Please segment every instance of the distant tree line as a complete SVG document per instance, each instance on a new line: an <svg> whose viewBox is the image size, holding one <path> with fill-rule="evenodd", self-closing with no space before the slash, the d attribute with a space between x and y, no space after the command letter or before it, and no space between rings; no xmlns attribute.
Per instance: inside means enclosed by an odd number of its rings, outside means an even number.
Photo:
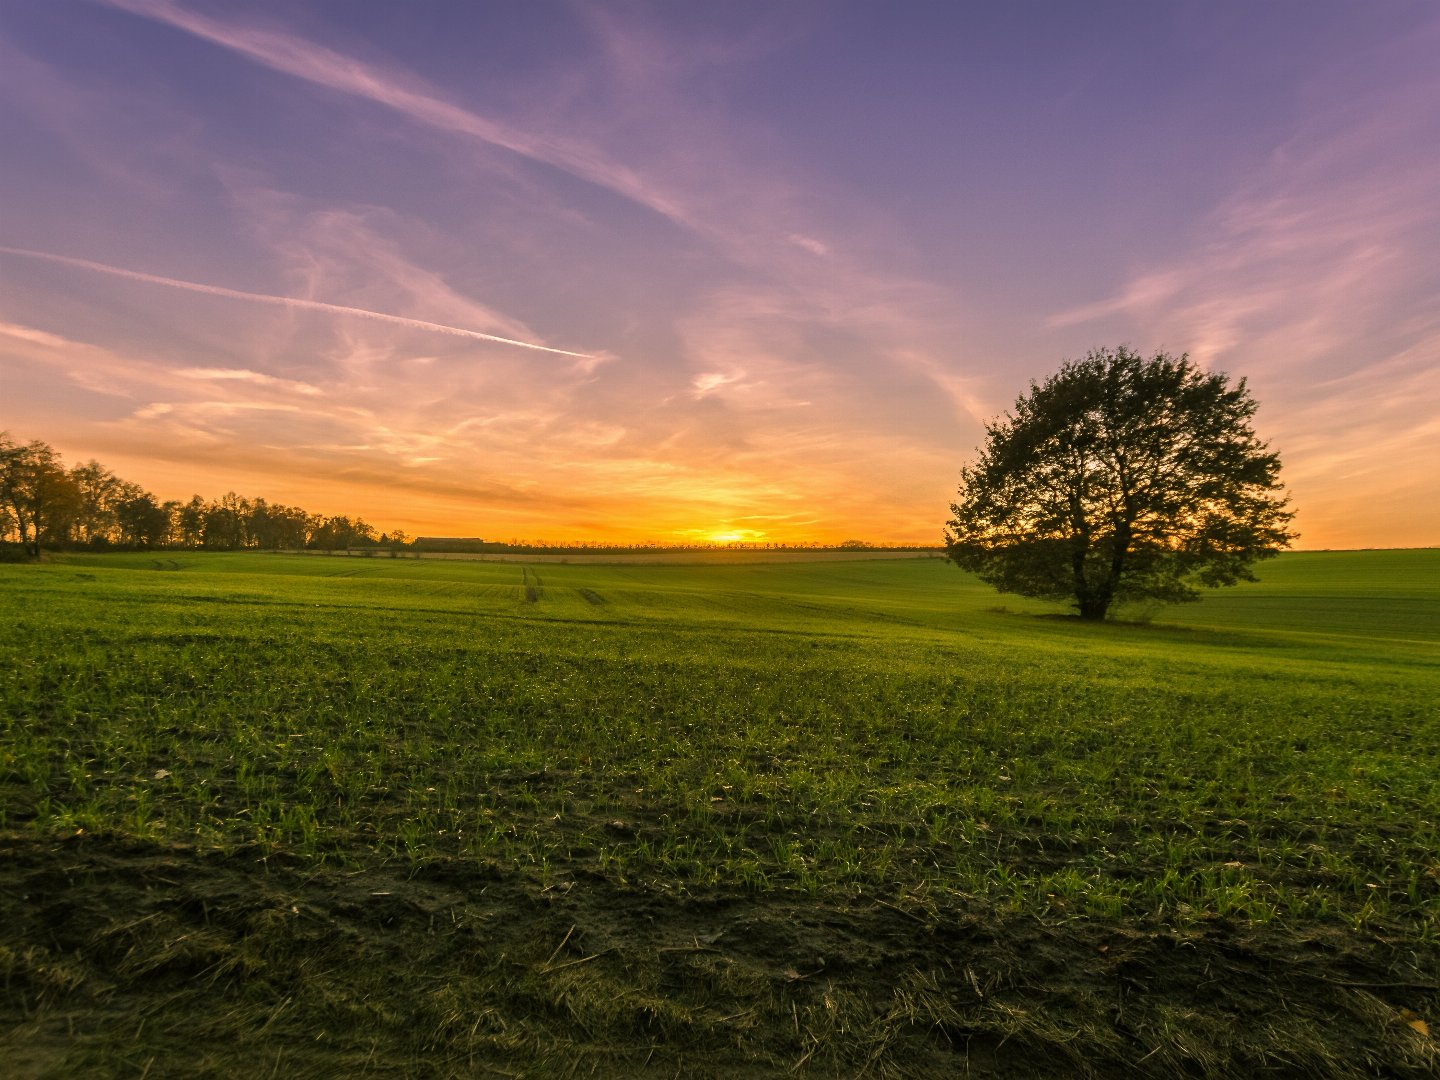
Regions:
<svg viewBox="0 0 1440 1080"><path fill-rule="evenodd" d="M417 553L480 554L567 554L571 553L622 554L650 554L727 551L760 552L872 551L883 552L932 552L938 557L943 555L943 547L935 544L893 544L848 540L837 544L808 541L741 541L680 543L651 540L634 542L587 540L562 541L518 539L499 541L459 537L422 537L411 540L408 548Z"/></svg>
<svg viewBox="0 0 1440 1080"><path fill-rule="evenodd" d="M42 549L127 549L188 548L231 551L236 550L398 548L410 540L401 530L382 533L360 518L315 514L299 508L229 493L212 501L195 494L188 502L160 499L133 482L122 479L95 460L67 467L52 446L38 440L22 444L0 431L0 541L18 545L33 557Z"/></svg>
<svg viewBox="0 0 1440 1080"><path fill-rule="evenodd" d="M631 543L510 539L507 543L471 537L409 537L399 528L382 533L359 517L315 514L302 509L230 492L215 500L195 495L188 501L162 501L139 485L119 477L95 460L67 467L53 447L41 440L18 444L7 431L0 431L0 545L37 558L42 547L54 550L140 550L155 549L359 551L366 554L381 550L421 553L651 553L717 550L795 552L832 550L937 551L934 545L874 544L854 539L838 543L747 541L679 544L654 541Z"/></svg>

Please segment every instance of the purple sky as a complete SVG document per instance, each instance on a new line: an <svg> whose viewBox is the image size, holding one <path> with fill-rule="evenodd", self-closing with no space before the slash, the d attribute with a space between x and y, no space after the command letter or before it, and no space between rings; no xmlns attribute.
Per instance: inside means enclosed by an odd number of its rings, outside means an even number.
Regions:
<svg viewBox="0 0 1440 1080"><path fill-rule="evenodd" d="M1420 2L691 3L65 0L0 0L0 429L51 442L73 462L93 457L166 498L236 490L421 533L535 538L938 541L960 465L1027 384L1099 345L1180 352L1250 382L1261 432L1282 455L1304 548L1440 544L1440 4Z"/></svg>

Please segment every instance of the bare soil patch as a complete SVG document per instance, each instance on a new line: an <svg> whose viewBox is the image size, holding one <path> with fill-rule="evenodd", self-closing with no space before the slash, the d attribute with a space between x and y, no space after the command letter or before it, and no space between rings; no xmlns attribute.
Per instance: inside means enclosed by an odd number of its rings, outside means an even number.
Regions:
<svg viewBox="0 0 1440 1080"><path fill-rule="evenodd" d="M1182 930L1009 916L957 899L683 892L671 886L621 882L589 869L528 873L452 859L417 866L325 866L251 849L222 854L89 836L42 842L13 836L0 842L0 1048L11 1076L525 1076L1428 1077L1440 1070L1436 1041L1421 1029L1440 1018L1434 949L1338 926L1294 935L1217 922Z"/></svg>

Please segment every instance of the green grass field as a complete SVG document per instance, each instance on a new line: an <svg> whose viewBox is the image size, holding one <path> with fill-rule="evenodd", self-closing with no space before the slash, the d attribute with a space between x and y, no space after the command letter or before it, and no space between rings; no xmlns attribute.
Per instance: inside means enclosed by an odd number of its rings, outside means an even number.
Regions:
<svg viewBox="0 0 1440 1080"><path fill-rule="evenodd" d="M56 557L44 565L0 567L0 830L5 1052L32 1075L918 1075L1432 1075L1440 1004L1440 550L1289 554L1260 567L1262 582L1098 626L987 589L939 559L628 565L177 553Z"/></svg>

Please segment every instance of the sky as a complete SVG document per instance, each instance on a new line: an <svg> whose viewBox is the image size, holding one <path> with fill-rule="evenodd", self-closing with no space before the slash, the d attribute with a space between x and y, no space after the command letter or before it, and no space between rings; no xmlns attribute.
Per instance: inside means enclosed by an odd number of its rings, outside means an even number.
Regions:
<svg viewBox="0 0 1440 1080"><path fill-rule="evenodd" d="M293 0L0 0L0 430L51 443L71 464L93 458L165 499L238 492L419 534L541 540L938 543L959 478L995 417L1064 362L1105 346L1179 354L1248 383L1260 436L1280 453L1303 549L1440 545L1440 6L1430 1L982 2L608 3L601 0Z"/></svg>

